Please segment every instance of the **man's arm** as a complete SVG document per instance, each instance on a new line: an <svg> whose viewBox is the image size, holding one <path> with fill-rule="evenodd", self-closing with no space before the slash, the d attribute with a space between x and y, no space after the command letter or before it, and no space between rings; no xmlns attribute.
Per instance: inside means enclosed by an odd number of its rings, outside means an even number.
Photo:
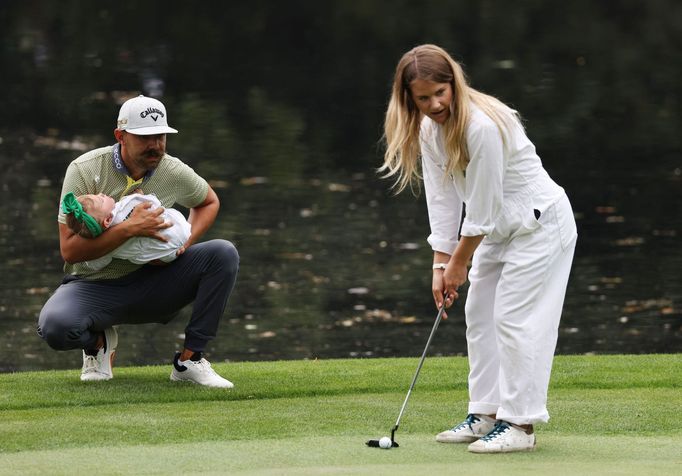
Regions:
<svg viewBox="0 0 682 476"><path fill-rule="evenodd" d="M128 239L134 236L149 236L163 241L167 241L160 233L160 231L171 226L171 223L167 223L160 216L164 210L160 207L154 210L149 210L151 203L147 203L137 206L129 218L120 224L110 228L96 238L84 238L72 232L66 225L59 223L60 248L62 258L70 264L99 258L112 251L121 245Z"/></svg>
<svg viewBox="0 0 682 476"><path fill-rule="evenodd" d="M220 203L215 191L209 185L207 195L204 201L200 204L190 209L189 214L188 221L191 225L191 233L190 237L183 247L177 253L182 254L188 247L197 242L202 235L211 227L215 220L219 211Z"/></svg>

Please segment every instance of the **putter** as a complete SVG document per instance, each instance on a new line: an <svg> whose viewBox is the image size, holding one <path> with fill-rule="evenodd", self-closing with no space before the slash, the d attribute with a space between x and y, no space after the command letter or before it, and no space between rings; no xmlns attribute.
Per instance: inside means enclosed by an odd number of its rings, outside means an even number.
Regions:
<svg viewBox="0 0 682 476"><path fill-rule="evenodd" d="M408 401L416 382L425 359L428 349L442 318L445 308L445 298L441 307L438 312L437 316L423 352L414 376L395 424L391 431L391 447L399 447L399 444L395 440L395 432L397 431ZM370 447L380 447L379 440L370 440L365 443Z"/></svg>

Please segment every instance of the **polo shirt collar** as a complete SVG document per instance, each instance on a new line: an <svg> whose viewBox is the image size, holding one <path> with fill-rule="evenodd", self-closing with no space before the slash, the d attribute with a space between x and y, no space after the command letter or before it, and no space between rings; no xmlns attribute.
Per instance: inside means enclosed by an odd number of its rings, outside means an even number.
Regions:
<svg viewBox="0 0 682 476"><path fill-rule="evenodd" d="M130 178L130 174L122 159L120 148L121 148L120 143L116 143L113 147L113 158L112 158L114 169L118 172ZM155 170L147 170L142 180L146 180L151 177Z"/></svg>

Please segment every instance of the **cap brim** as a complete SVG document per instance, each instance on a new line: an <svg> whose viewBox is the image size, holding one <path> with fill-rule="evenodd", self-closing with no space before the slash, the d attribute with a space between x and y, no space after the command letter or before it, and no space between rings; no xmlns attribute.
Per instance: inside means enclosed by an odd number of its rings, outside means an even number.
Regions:
<svg viewBox="0 0 682 476"><path fill-rule="evenodd" d="M136 129L129 128L123 129L127 132L136 135L153 135L157 134L178 133L178 130L165 126L154 126L156 127L134 128Z"/></svg>

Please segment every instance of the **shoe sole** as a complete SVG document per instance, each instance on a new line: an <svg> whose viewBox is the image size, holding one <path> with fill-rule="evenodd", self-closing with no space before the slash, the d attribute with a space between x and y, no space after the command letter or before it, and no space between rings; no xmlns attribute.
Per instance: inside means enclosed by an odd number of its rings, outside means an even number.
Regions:
<svg viewBox="0 0 682 476"><path fill-rule="evenodd" d="M186 382L203 387L210 388L215 388L230 389L234 388L234 383L230 386L219 386L204 384L197 382L193 380L178 377L173 371L170 376L170 381L177 382Z"/></svg>
<svg viewBox="0 0 682 476"><path fill-rule="evenodd" d="M473 449L469 448L468 451L473 453L482 454L497 454L501 453L524 452L531 452L535 450L535 446L528 448L507 448L496 450L498 449L490 449L484 448L480 449L476 448Z"/></svg>
<svg viewBox="0 0 682 476"><path fill-rule="evenodd" d="M447 438L440 438L436 437L436 441L440 443L449 444L456 444L471 443L476 441L482 437L461 437L457 439Z"/></svg>

